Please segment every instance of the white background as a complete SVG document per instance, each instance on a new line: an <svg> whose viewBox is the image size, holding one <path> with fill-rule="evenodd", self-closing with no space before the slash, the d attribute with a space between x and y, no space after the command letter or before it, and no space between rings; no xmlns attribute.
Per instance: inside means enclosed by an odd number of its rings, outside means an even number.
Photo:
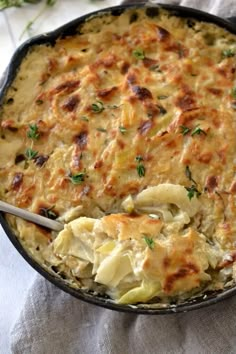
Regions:
<svg viewBox="0 0 236 354"><path fill-rule="evenodd" d="M35 24L30 34L26 33L22 39L19 39L27 23L33 19L43 7L43 2L38 5L28 5L23 8L12 8L0 13L0 77L6 68L15 49L24 41L29 38L29 35L34 35L52 30L71 20L84 14L105 7L118 5L121 1L101 0L94 1L88 0L57 0L57 3L46 11ZM36 274L36 273L18 253L10 242L0 226L0 354L6 354L10 353L10 330L18 316L24 304L25 296ZM0 151L0 155L5 152Z"/></svg>

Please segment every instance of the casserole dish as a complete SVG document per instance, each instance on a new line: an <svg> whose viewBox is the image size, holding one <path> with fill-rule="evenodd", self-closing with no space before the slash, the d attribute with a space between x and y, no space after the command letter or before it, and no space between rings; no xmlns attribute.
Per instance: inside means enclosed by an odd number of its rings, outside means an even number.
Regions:
<svg viewBox="0 0 236 354"><path fill-rule="evenodd" d="M195 20L201 20L199 21L209 22L217 24L219 28L222 27L226 29L231 33L235 34L235 28L230 23L226 21L210 15L199 12L195 10L173 6L162 5L159 7L148 7L144 10L141 11L139 8L143 8L145 6L142 4L135 6L134 4L132 7L128 6L121 6L105 10L100 11L96 13L85 16L68 24L57 30L49 34L43 35L44 36L39 36L25 43L16 53L13 58L8 70L2 92L2 100L3 106L8 104L8 106L13 104L14 99L8 96L9 89L17 92L17 85L12 85L14 81L13 81L18 73L19 67L21 64L23 59L32 53L33 53L33 48L36 48L37 45L40 51L42 47L44 49L46 54L48 50L51 50L41 46L44 44L48 44L49 46L56 47L58 38L62 41L67 38L71 38L69 37L75 35L78 31L82 31L82 36L85 32L86 35L86 26L90 24L90 21L97 20L100 26L100 19L106 20L109 25L109 15L105 16L104 14L111 14L113 20L123 18L122 16L127 14L131 15L130 22L133 23L137 21L137 16L141 17L143 12L147 18L157 18L162 11L167 22L167 17L171 22L171 18L184 18L187 24L188 28L191 28L195 26ZM61 277L55 274L55 277L52 272L57 268L52 264L54 268L51 267L51 272L46 271L44 266L42 267L26 253L21 244L25 240L19 242L18 238L14 236L11 229L12 225L17 225L16 229L20 229L22 227L18 222L15 224L15 221L6 221L2 215L1 217L1 221L4 228L6 232L9 236L11 240L24 257L42 274L46 277L64 290L81 299L113 309L135 312L136 313L156 314L161 313L168 313L173 312L184 311L187 309L191 309L218 301L218 299L224 298L228 296L234 292L234 283L227 282L229 289L219 287L217 291L212 291L207 287L205 291L201 291L201 294L197 293L192 294L188 299L182 299L181 301L177 300L175 296L172 297L171 301L165 302L162 301L145 304L146 301L136 301L139 302L145 302L140 304L137 305L131 301L127 301L123 296L120 296L119 301L121 301L119 304L113 301L107 296L98 294L102 292L91 287L90 291L78 289L72 286L66 280L68 279L62 279L63 274L60 271ZM159 217L157 217L159 214L164 215L163 219L170 217L170 215L176 217L176 220L182 218L189 220L189 217L193 217L196 214L195 209L199 207L198 197L203 193L213 192L208 190L204 190L199 191L197 188L197 183L193 180L197 177L192 177L192 168L189 167L191 161L186 160L185 165L185 174L187 178L191 183L186 187L181 186L172 184L175 182L173 177L168 179L169 185L165 184L166 180L165 179L159 183L156 181L151 181L150 183L139 188L135 187L135 183L132 188L134 188L133 193L129 190L129 193L124 193L121 197L124 209L127 213L130 208L135 212L133 215L129 210L128 216L123 214L119 214L112 219L112 217L108 215L107 216L103 214L103 227L107 227L108 231L109 222L111 223L111 227L109 232L112 234L114 227L114 225L124 223L123 219L128 217L128 224L130 225L134 224L134 228L140 223L146 225L145 227L150 226L150 220L148 221L146 220L147 216L143 217L143 219L140 219L140 214L136 215L136 210L140 211L144 206L147 210L146 200L148 197L146 192L150 192L151 189L152 194L158 195L160 201L162 197L162 191L164 190L165 198L167 195L171 195L167 203L171 205L171 209L165 210L162 208L157 212L159 213L154 212L154 218L152 213L149 211L148 217L155 220L151 222L152 225L156 223L155 227L161 223ZM194 231L189 232L184 234L186 239L189 243L194 245L191 251L183 246L180 247L181 241L176 242L173 237L174 247L173 254L169 251L172 256L164 261L166 268L168 268L176 254L177 244L180 248L179 254L177 258L180 259L182 257L181 253L191 253L191 257L189 256L191 260L183 264L188 264L188 268L181 268L179 273L167 274L166 278L163 280L164 284L164 290L167 292L171 292L173 289L173 294L178 293L180 286L183 286L186 291L190 290L189 285L193 289L191 284L196 282L197 284L201 281L209 280L209 275L204 272L206 267L205 264L205 254L201 255L201 261L204 257L204 262L202 262L198 259L197 254L199 253L199 249L209 246L205 245L205 240L204 236L199 236L199 238L195 235ZM131 75L128 74L127 78L128 84L132 91L135 97L131 98L132 101L137 100L143 102L146 110L146 113L149 119L142 122L142 123L138 128L139 139L138 143L141 147L141 140L140 136L145 136L148 131L153 127L153 120L157 115L159 117L157 121L157 125L161 122L165 126L165 121L169 119L171 120L173 116L169 117L165 109L170 106L166 105L157 104L153 106L149 99L152 99L153 91L154 93L154 88L152 89L152 93L147 89L143 87L138 86L136 81L137 79L134 73L131 73ZM110 96L110 91L107 91L107 88L102 87L98 93L98 97L101 97L101 100L94 98L95 102L91 104L91 106L85 108L86 113L87 111L87 116L82 116L83 120L87 123L88 121L93 119L93 123L98 121L97 114L102 112L108 108L111 109L119 109L118 105L113 103L113 105L111 108L110 102L106 103L106 107L105 108L106 96ZM143 155L140 147L141 153L137 149L133 158L134 162L132 164L132 173L137 173L139 178L138 177L139 182L145 180L141 178L144 177L146 172L149 171L152 178L156 172L155 170L151 170L154 166L148 162L150 158L147 154ZM45 100L49 97L49 101L51 100L53 108L54 106L53 95L66 92L72 93L75 88L80 85L80 82L71 80L66 82L66 85L60 82L56 82L56 86L51 87L46 96L41 95L37 97L36 104L40 106L43 105ZM15 165L18 165L23 162L22 168L26 170L30 170L30 163L33 161L36 166L41 167L49 160L49 156L47 156L43 150L43 148L41 145L41 150L43 151L43 154L38 155L38 151L32 149L33 145L31 147L27 148L27 152L24 154L28 157L28 161L25 162L25 156L22 160L22 156L16 155ZM181 133L184 138L188 133L192 140L195 135L200 135L201 139L208 134L208 131L213 128L201 124L197 121L198 124L194 126L185 123L191 121L192 117L183 119L181 126L180 124L181 131L178 131L178 139L182 141ZM133 50L131 54L135 57L135 59L143 61L142 64L149 69L159 74L161 74L164 69L165 71L164 65L163 67L158 65L153 57L146 56L147 51L148 53L148 48L143 49L143 47L139 48L138 45L140 45L140 41L137 41L137 48ZM153 263L150 268L148 265L149 260L153 257L153 254L158 246L158 253L160 254L163 248L161 242L163 241L154 240L154 233L151 238L144 228L141 232L143 236L142 238L143 246L146 242L147 246L145 250L146 253L149 258L146 258L146 271L150 273L153 269ZM187 114L184 112L195 111L197 109L199 108L194 106L194 100L191 96L192 94L189 89L187 91L185 85L184 91L179 97L177 92L176 101L177 105L182 111L185 115ZM37 125L29 123L25 130L26 137L32 140L37 140L41 134L42 138L45 137L44 143L50 144L47 140L47 130L44 131L43 120L38 120L36 124L41 124L40 130ZM60 105L56 104L56 107L63 110L63 114L65 117L67 113L71 114L80 102L80 98L77 96L72 96L69 101L63 95L63 101L60 101ZM174 53L172 57L172 53L169 53L170 58L171 56L173 70L175 70L176 65L174 62L176 55L181 59L186 57L188 48L186 48L179 43L175 44L171 43L168 48L168 50L166 46L166 51L169 51ZM88 173L85 168L81 173L70 172L66 177L66 182L63 180L66 184L68 180L74 184L79 184L85 180L91 178L95 178L95 171L93 177ZM65 255L64 253L65 239L73 236L74 235L68 234L70 230L66 229L67 233L62 234L57 242L54 243L54 247L58 256L59 254L62 260ZM83 154L83 149L87 142L87 132L85 135L85 128L82 129L84 130L75 136L76 140L76 143L80 148L79 162L78 159L75 162L79 165L81 162ZM33 193L37 193L36 192L35 188L31 196L28 191L28 189L24 189L20 196L20 206L24 206L28 207L30 203L28 201L29 197L33 197ZM18 188L21 184L22 180L22 173L17 172L13 176L12 188L14 192L18 192ZM46 214L54 217L57 216L56 210L58 207L57 205L55 211L50 207L44 206L43 207L39 205L39 203L35 206L35 209L40 211L40 212L44 211ZM8 129L13 133L17 131L19 127L15 125L11 125L12 123L10 119L4 119L3 122L2 129ZM169 34L165 27L164 30L160 25L158 28L158 34L160 42L165 42L169 38ZM105 60L102 63L107 69L103 73L105 76L109 74L108 68L113 65L115 59L111 55ZM107 128L98 126L96 129L100 133L93 136L97 139L98 148L102 133L106 133L109 127L109 123ZM210 162L211 158L209 156L209 152L202 155L196 157L200 163L204 163L206 168L206 164ZM229 58L231 67L233 62L234 53L231 49L223 48L225 53L224 58ZM98 267L97 274L97 278L94 280L99 283L104 284L105 282L104 275L104 271L102 275L101 268ZM103 190L104 194L99 194L105 201L105 195L106 193L113 197L113 199L117 196L111 193L112 185L107 183L107 189ZM208 50L210 51L210 47L214 41L214 35L211 33L207 33L207 36L203 37L209 46ZM70 123L69 119L74 119L68 116L67 121L63 121L63 128L65 132L65 138L66 136L66 131L72 129ZM124 120L125 124L119 125L119 130L120 134L125 135L127 131L128 122ZM212 179L207 179L208 183L205 187L210 189L214 188L217 183L216 177L214 180ZM72 54L69 58L68 68L74 72L76 71L76 67L73 67L74 58ZM46 84L47 86L47 81L50 77L50 73L46 72L42 79L40 83L40 87ZM59 70L56 61L49 61L49 70ZM158 100L160 101L168 99L168 93L164 92L160 92L158 96ZM113 203L108 209L100 200L101 207L105 212L112 213L111 207L115 208ZM220 94L220 90L215 88L209 87L209 91L211 95L216 95L216 96ZM93 73L96 78L96 71L102 62L98 60L95 64L90 64L90 68L94 69L94 65L96 69ZM168 131L162 130L162 126L158 131L158 138L165 136ZM120 68L122 72L123 70L125 75L129 69L124 61ZM216 203L221 204L221 210L222 208L222 200L221 202L222 197L218 191L214 193L217 194L218 200ZM30 94L29 92L24 98L24 100L20 102L21 106L25 106L26 103ZM33 241L37 236L37 231L33 236L32 229L30 229L31 235L28 232L29 240L31 236ZM7 112L7 108L4 113L5 117L8 115L14 115L10 108ZM116 36L112 32L112 40L121 40L120 35ZM190 77L194 77L199 74L192 70L192 68L190 70ZM86 88L88 91L88 96L92 94L89 90L90 81L86 82ZM115 159L118 167L121 163L122 156L118 156L117 160ZM64 155L60 155L56 163L59 164L64 159ZM80 194L86 195L89 191L88 187L86 190L79 190ZM200 116L209 114L209 111L203 110L200 112ZM217 113L214 109L214 124L217 124ZM98 170L101 166L101 163L98 161L96 161L96 167L93 168ZM188 278L184 284L185 285L180 284L180 279L184 278ZM169 147L172 143L173 147L175 145L175 141L166 141ZM122 163L123 165L128 160L128 156L126 153L126 157L123 158ZM209 68L211 65L211 61L207 55L205 59L209 64ZM67 200L62 198L65 196L62 194L63 190L61 188L60 192L61 192L60 198L67 202ZM118 140L121 150L123 149L123 145L121 139ZM157 131L151 132L151 138L156 135ZM176 212L176 205L180 210L185 212L183 214L179 213L179 209ZM38 66L40 64L37 60L37 54L36 52L35 62ZM223 152L219 150L219 155L223 160ZM95 214L97 215L93 214L93 218L99 218L99 213ZM233 255L229 254L226 261L229 261L230 256L232 260ZM20 81L24 81L24 77L19 76L18 79ZM82 48L81 51L86 53L88 49L86 48ZM186 67L190 67L192 63L186 62ZM43 111L36 111L38 116L39 114L43 115ZM100 52L101 54L101 49L97 48L97 52L98 57ZM19 116L24 116L24 111L22 109ZM173 197L174 194L178 195L177 200L174 200ZM90 218L90 226L93 227L94 220L93 222ZM9 189L8 191L6 187L3 194L9 193ZM116 118L116 114L112 111L110 114ZM51 131L56 127L52 124L50 127ZM116 180L117 185L117 189L119 189L119 182L120 181ZM38 184L36 188L45 188L39 184ZM5 140L4 130L2 134L2 139ZM109 152L107 156L103 162L109 159ZM112 87L112 91L116 91L117 87ZM134 201L132 198L132 194L136 194ZM179 83L180 78L176 76L175 78ZM81 231L81 223L75 226L79 227ZM235 73L232 68L231 77ZM125 106L125 102L123 102L119 105ZM112 144L107 150L112 150ZM98 222L95 227L101 226ZM224 44L224 37L222 34L222 40ZM231 136L232 135L228 136L229 142L231 138ZM50 180L51 176L49 172L48 177ZM155 183L160 185L155 188ZM163 165L165 163L166 156L163 161ZM40 170L37 170L37 174L40 174ZM125 178L129 178L129 175L125 175ZM95 180L93 186L95 189L95 183L97 180ZM183 198L182 197L183 190L185 194ZM6 142L5 145L2 141L2 146L6 146ZM132 220L137 220L137 217L139 217L138 222ZM199 116L200 122L203 118ZM163 187L161 192L159 186ZM67 215L67 220L70 220L71 216L69 218ZM189 221L183 223L188 225ZM162 61L165 61L165 58L162 57ZM217 144L220 145L220 143L217 139ZM212 263L216 262L218 265L217 261L213 260ZM99 29L94 33L99 33ZM61 53L59 54L63 55L63 51L58 53ZM230 76L229 81L233 81ZM202 145L205 141L200 141ZM135 64L138 68L139 63ZM30 86L26 89L31 90ZM195 278L196 273L199 277ZM167 16L165 12L167 10L168 14ZM36 145L39 150L40 146ZM91 215L85 214L86 217ZM196 33L198 33L198 29L196 29ZM226 43L231 43L232 39L230 39L231 41ZM104 145L108 143L104 141ZM84 220L84 222L88 222L88 220ZM150 285L148 285L148 289L150 289ZM86 96L83 96L85 101ZM164 116L164 119L159 116ZM57 135L61 132L56 132ZM197 144L194 142L194 147ZM42 177L47 178L47 175ZM201 22L203 27L205 25ZM124 38L127 36L126 32ZM27 60L25 64L27 67ZM58 116L60 120L60 113ZM232 150L234 147L232 143ZM106 223L108 219L108 226ZM194 264L190 262L197 262ZM185 179L184 182L187 186ZM137 33L137 39L138 37L138 31ZM93 46L96 46L95 42ZM132 130L132 124L130 128ZM173 158L170 155L169 158ZM172 173L173 175L173 171L169 171ZM114 174L113 177L117 177ZM25 186L29 188L29 185ZM100 274L98 273L100 268ZM8 145L5 149L7 150ZM135 233L134 229L132 232ZM37 248L36 246L36 251L38 251ZM142 46L144 44L141 42ZM223 72L223 77L225 74ZM33 77L31 81L33 82ZM229 129L227 131L229 134ZM112 159L115 155L111 157ZM66 194L68 191L66 189ZM167 232L169 230L164 230ZM138 30L138 27L135 29ZM25 224L22 225L25 227ZM68 122L68 124L64 122ZM209 133L209 137L211 136ZM97 196L99 195L97 192ZM72 215L72 219L74 218ZM111 246L109 243L109 247ZM100 245L101 247L104 245ZM20 169L19 167L16 168ZM136 204L133 206L131 205ZM174 208L173 203L175 206ZM86 40L85 43L86 46ZM36 76L36 70L35 73ZM214 186L211 185L214 184ZM52 198L51 201L52 204ZM223 202L224 205L224 199ZM90 211L91 214L91 208ZM114 279L113 282L114 285Z"/></svg>

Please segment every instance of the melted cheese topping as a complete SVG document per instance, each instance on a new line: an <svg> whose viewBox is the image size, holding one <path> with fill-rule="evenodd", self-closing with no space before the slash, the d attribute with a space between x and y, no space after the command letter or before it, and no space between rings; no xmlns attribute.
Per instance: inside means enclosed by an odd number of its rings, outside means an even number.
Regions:
<svg viewBox="0 0 236 354"><path fill-rule="evenodd" d="M9 221L27 251L46 268L59 274L72 286L108 294L119 303L156 302L187 298L206 289L219 289L234 279L236 224L236 142L235 138L236 126L235 96L236 84L236 36L215 25L177 17L163 10L151 17L143 10L129 9L119 16L106 15L89 19L76 35L57 39L54 46L42 45L34 46L25 57L13 82L3 99L0 124L0 196L5 201L48 217L71 221L58 236L17 218L9 217Z"/></svg>

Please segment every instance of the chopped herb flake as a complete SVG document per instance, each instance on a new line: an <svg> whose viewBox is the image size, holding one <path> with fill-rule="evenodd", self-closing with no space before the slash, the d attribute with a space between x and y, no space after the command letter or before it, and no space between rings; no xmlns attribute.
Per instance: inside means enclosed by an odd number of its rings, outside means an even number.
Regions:
<svg viewBox="0 0 236 354"><path fill-rule="evenodd" d="M234 99L236 99L236 85L232 90L231 94Z"/></svg>
<svg viewBox="0 0 236 354"><path fill-rule="evenodd" d="M180 126L181 132L181 134L184 136L188 134L191 130L191 129L186 126L182 125Z"/></svg>
<svg viewBox="0 0 236 354"><path fill-rule="evenodd" d="M193 130L191 134L192 136L197 135L203 134L206 135L206 132L203 130L198 126L196 126Z"/></svg>
<svg viewBox="0 0 236 354"><path fill-rule="evenodd" d="M132 53L133 55L136 59L143 60L145 58L145 54L143 50L141 49L136 49L135 51L134 49Z"/></svg>
<svg viewBox="0 0 236 354"><path fill-rule="evenodd" d="M116 109L120 107L117 105L108 105L107 107L111 109Z"/></svg>
<svg viewBox="0 0 236 354"><path fill-rule="evenodd" d="M38 139L40 135L38 131L38 128L36 124L30 124L29 126L29 130L27 132L27 137L31 139L36 140Z"/></svg>
<svg viewBox="0 0 236 354"><path fill-rule="evenodd" d="M187 195L190 200L194 197L194 195L198 198L201 194L202 193L198 191L195 185L190 186L192 187L185 187L185 188L187 191L188 192Z"/></svg>
<svg viewBox="0 0 236 354"><path fill-rule="evenodd" d="M196 185L196 183L194 179L192 178L192 174L190 170L189 166L186 166L185 173L186 177Z"/></svg>
<svg viewBox="0 0 236 354"><path fill-rule="evenodd" d="M162 73L162 70L160 70L159 64L153 64L155 65L151 65L149 68L150 71L153 71L158 73Z"/></svg>
<svg viewBox="0 0 236 354"><path fill-rule="evenodd" d="M139 177L144 177L145 175L145 168L143 164L139 163L137 166L137 170Z"/></svg>
<svg viewBox="0 0 236 354"><path fill-rule="evenodd" d="M81 173L78 173L74 175L69 176L69 178L73 184L82 184L80 183L84 182L85 178L85 173L83 172L79 172Z"/></svg>
<svg viewBox="0 0 236 354"><path fill-rule="evenodd" d="M136 167L139 177L144 177L145 175L145 166L140 162L143 161L143 157L139 155L135 157L135 159L137 163L138 163Z"/></svg>
<svg viewBox="0 0 236 354"><path fill-rule="evenodd" d="M26 156L28 160L32 160L33 159L38 155L38 151L34 151L33 149L29 148L27 148L25 152L25 156Z"/></svg>
<svg viewBox="0 0 236 354"><path fill-rule="evenodd" d="M53 6L56 2L58 0L47 0L46 3L48 6Z"/></svg>
<svg viewBox="0 0 236 354"><path fill-rule="evenodd" d="M139 162L143 161L143 157L141 155L138 155L138 157L137 155L135 159L138 163Z"/></svg>
<svg viewBox="0 0 236 354"><path fill-rule="evenodd" d="M154 249L155 245L155 244L154 240L146 235L144 235L144 240L149 248L152 250Z"/></svg>
<svg viewBox="0 0 236 354"><path fill-rule="evenodd" d="M93 112L96 113L100 113L105 109L103 103L104 102L98 101L97 102L92 104L91 107Z"/></svg>
<svg viewBox="0 0 236 354"><path fill-rule="evenodd" d="M189 166L186 166L185 173L187 178L190 180L192 179L192 176Z"/></svg>
<svg viewBox="0 0 236 354"><path fill-rule="evenodd" d="M98 130L97 131L105 133L106 132L108 131L104 128L100 127L96 129Z"/></svg>
<svg viewBox="0 0 236 354"><path fill-rule="evenodd" d="M236 54L235 53L232 49L226 49L228 50L223 50L222 52L222 56L223 58L232 57Z"/></svg>
<svg viewBox="0 0 236 354"><path fill-rule="evenodd" d="M119 126L119 132L120 130L121 134L125 134L127 131L127 129L125 127L121 126Z"/></svg>
<svg viewBox="0 0 236 354"><path fill-rule="evenodd" d="M53 210L55 207L55 205L51 206L53 207L47 208L40 208L40 215L44 216L50 219L55 220L57 217L58 216Z"/></svg>

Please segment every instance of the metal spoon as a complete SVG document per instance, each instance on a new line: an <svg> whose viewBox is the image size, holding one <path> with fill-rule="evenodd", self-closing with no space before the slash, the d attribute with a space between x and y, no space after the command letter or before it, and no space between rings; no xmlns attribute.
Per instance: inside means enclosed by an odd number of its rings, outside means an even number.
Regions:
<svg viewBox="0 0 236 354"><path fill-rule="evenodd" d="M17 216L34 223L48 228L55 231L60 231L64 228L63 224L59 222L42 216L28 211L11 205L5 202L1 201L0 202L0 211L1 211Z"/></svg>

